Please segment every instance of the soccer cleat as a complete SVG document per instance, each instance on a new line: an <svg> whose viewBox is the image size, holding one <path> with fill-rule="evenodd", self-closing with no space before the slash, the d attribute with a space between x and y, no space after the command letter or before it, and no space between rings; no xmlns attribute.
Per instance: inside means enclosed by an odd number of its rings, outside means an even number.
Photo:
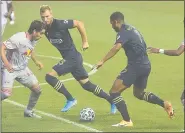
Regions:
<svg viewBox="0 0 185 133"><path fill-rule="evenodd" d="M61 112L66 112L70 109L77 104L77 100L75 99L71 101L68 100L65 105L63 109L61 109Z"/></svg>
<svg viewBox="0 0 185 133"><path fill-rule="evenodd" d="M111 114L115 114L117 110L117 108L115 104L111 104Z"/></svg>
<svg viewBox="0 0 185 133"><path fill-rule="evenodd" d="M172 119L174 115L174 111L172 107L172 104L170 102L166 101L164 103L164 108L167 113L171 119Z"/></svg>
<svg viewBox="0 0 185 133"><path fill-rule="evenodd" d="M132 127L133 125L132 121L130 120L131 121L126 121L122 120L120 123L112 125L112 126L117 127Z"/></svg>
<svg viewBox="0 0 185 133"><path fill-rule="evenodd" d="M24 117L38 118L39 118L39 119L43 117L40 116L35 114L33 110L29 110L25 109L24 113Z"/></svg>
<svg viewBox="0 0 185 133"><path fill-rule="evenodd" d="M10 20L10 25L14 25L15 22L12 20L11 22Z"/></svg>

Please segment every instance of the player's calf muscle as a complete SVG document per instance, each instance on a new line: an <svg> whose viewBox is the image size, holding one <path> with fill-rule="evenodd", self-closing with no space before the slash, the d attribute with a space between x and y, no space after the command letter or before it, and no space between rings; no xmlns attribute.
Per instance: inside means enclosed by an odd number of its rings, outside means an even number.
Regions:
<svg viewBox="0 0 185 133"><path fill-rule="evenodd" d="M3 88L2 92L8 97L10 97L12 94L12 89L10 88Z"/></svg>
<svg viewBox="0 0 185 133"><path fill-rule="evenodd" d="M7 88L4 88L1 92L1 100L3 100L11 96L11 89Z"/></svg>

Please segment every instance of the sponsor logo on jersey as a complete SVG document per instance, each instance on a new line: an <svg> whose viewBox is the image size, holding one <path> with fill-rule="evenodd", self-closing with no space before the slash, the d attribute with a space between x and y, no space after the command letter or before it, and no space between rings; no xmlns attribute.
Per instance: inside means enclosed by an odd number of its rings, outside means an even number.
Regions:
<svg viewBox="0 0 185 133"><path fill-rule="evenodd" d="M61 39L50 39L50 42L53 44L59 44L63 42L63 40Z"/></svg>

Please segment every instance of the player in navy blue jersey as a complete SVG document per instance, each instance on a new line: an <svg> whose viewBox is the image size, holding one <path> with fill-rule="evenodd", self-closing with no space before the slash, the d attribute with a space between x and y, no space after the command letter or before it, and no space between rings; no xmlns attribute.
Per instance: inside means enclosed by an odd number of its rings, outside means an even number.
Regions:
<svg viewBox="0 0 185 133"><path fill-rule="evenodd" d="M75 20L62 20L53 18L52 12L51 8L47 5L44 5L40 7L40 14L41 18L46 25L46 30L45 35L52 45L57 48L58 52L59 51L63 58L58 64L53 67L52 71L46 74L45 79L47 82L49 84L60 93L61 93L66 97L67 101L67 102L63 109L61 109L62 113L67 111L72 107L77 104L77 100L72 97L72 96L65 87L63 83L56 78L57 74L59 76L64 75L68 73L71 73L73 77L77 80L84 89L95 94L98 97L106 99L111 105L111 113L115 113L116 111L116 105L112 104L110 96L102 90L99 86L92 83L88 78L88 74L85 69L83 65L83 59L81 55L77 50L75 46L72 38L70 34L68 29L77 28L81 36L82 40L82 46L83 50L85 50L89 47L86 33L84 25L81 21Z"/></svg>
<svg viewBox="0 0 185 133"><path fill-rule="evenodd" d="M163 54L169 56L179 56L183 53L184 53L185 48L184 45L185 40L183 41L182 42L178 48L173 50L166 50L158 48L150 47L148 47L148 52L151 53L160 54L158 53ZM181 101L183 105L184 107L185 105L185 100L183 99L185 99L184 95L185 91L185 89L184 89L180 99L181 99ZM184 109L185 111L185 108Z"/></svg>
<svg viewBox="0 0 185 133"><path fill-rule="evenodd" d="M133 95L140 100L143 100L153 104L156 104L164 108L165 110L168 114L170 118L174 115L173 110L171 103L167 101L164 101L152 93L150 92L146 92L144 91L147 85L148 76L149 76L151 70L151 66L147 53L147 47L143 37L142 36L138 30L134 27L125 23L124 20L124 15L120 12L114 12L110 17L110 22L112 26L112 27L117 33L116 41L114 45L111 50L107 53L105 57L96 64L95 66L97 69L101 67L105 62L113 57L121 48L124 49L125 53L127 57L127 64L126 68L122 70L116 79L110 91L110 95L114 104L115 104L117 108L121 114L123 120L119 123L111 126L117 126L115 127L124 126L133 126L133 124L130 118L127 108L126 104L121 95L121 92L133 85Z"/></svg>

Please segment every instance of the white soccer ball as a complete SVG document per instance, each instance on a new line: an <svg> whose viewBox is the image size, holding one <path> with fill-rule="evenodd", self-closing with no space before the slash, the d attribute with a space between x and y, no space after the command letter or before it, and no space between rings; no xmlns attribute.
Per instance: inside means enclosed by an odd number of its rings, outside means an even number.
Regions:
<svg viewBox="0 0 185 133"><path fill-rule="evenodd" d="M83 121L93 121L95 117L95 111L94 113L93 109L89 108L85 108L81 110L80 113L80 120Z"/></svg>

